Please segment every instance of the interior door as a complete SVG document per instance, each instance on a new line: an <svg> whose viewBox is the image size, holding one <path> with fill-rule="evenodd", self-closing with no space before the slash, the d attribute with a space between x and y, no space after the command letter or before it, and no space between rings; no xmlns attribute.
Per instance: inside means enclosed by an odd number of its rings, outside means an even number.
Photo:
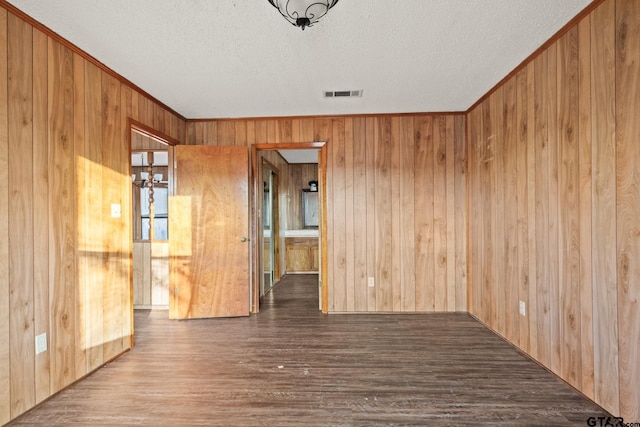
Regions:
<svg viewBox="0 0 640 427"><path fill-rule="evenodd" d="M169 198L170 318L176 319L249 316L249 265L248 178L248 148L241 147L176 146L174 156L174 195Z"/></svg>

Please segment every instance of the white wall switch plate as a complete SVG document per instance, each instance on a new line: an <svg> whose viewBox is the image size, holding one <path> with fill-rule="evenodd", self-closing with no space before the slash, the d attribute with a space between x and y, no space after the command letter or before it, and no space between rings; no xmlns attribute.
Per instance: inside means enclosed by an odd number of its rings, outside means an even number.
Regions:
<svg viewBox="0 0 640 427"><path fill-rule="evenodd" d="M526 303L523 301L519 301L519 312L521 316L526 316Z"/></svg>
<svg viewBox="0 0 640 427"><path fill-rule="evenodd" d="M119 218L122 216L121 205L119 204L111 204L111 217L114 218Z"/></svg>
<svg viewBox="0 0 640 427"><path fill-rule="evenodd" d="M374 277L369 277L368 280L368 287L373 287L375 286L375 282Z"/></svg>

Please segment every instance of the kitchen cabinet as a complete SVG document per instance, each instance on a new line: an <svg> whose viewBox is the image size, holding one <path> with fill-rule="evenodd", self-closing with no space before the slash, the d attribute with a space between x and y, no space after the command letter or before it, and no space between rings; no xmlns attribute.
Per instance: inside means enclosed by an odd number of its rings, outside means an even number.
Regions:
<svg viewBox="0 0 640 427"><path fill-rule="evenodd" d="M287 237L285 240L285 255L286 273L319 272L319 258L318 237Z"/></svg>

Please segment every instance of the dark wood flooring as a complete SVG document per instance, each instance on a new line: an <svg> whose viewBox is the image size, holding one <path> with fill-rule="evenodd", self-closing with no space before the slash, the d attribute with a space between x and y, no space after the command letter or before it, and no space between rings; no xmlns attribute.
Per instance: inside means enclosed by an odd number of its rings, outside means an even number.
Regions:
<svg viewBox="0 0 640 427"><path fill-rule="evenodd" d="M291 276L284 279L263 301L261 313L247 318L169 321L164 311L137 311L135 315L136 345L133 350L16 420L11 425L61 425L244 426L361 426L392 425L447 426L585 426L589 416L607 416L599 408L505 342L466 314L392 315L323 315L317 311L317 276Z"/></svg>

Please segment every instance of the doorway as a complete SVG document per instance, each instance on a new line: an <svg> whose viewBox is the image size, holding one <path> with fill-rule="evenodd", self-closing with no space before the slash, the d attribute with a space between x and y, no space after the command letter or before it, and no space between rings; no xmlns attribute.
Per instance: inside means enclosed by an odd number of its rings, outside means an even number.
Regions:
<svg viewBox="0 0 640 427"><path fill-rule="evenodd" d="M260 236L262 237L262 258L261 263L263 273L261 287L261 296L267 294L280 278L280 264L279 260L280 246L279 242L280 230L279 197L279 175L278 168L271 163L266 159L262 158L263 199L262 210L262 228Z"/></svg>
<svg viewBox="0 0 640 427"><path fill-rule="evenodd" d="M133 309L169 310L169 271L168 196L172 194L173 172L170 166L173 162L173 148L178 142L131 119L129 125L130 150L129 163L131 176L132 266L131 289L133 299L132 303Z"/></svg>
<svg viewBox="0 0 640 427"><path fill-rule="evenodd" d="M269 289L263 285L269 278L267 274L270 260L280 267L274 270L275 283L286 274L315 273L318 278L318 309L326 313L328 308L327 266L326 247L326 197L325 193L326 173L326 142L314 142L313 143L259 144L252 145L253 207L253 236L252 255L255 267L252 277L252 312L257 313L260 309L260 298ZM273 221L273 218L267 218L269 205L264 202L264 191L269 185L267 178L271 178L269 164L278 169L279 193L277 198L280 232L276 234L264 229L264 221ZM293 177L288 173L289 164L280 153L285 151L296 152L306 151L312 153L315 159L306 163L307 169L313 171L311 178L302 178L303 173ZM271 255L271 242L275 242L281 247ZM265 232L269 233L269 237L273 236L273 240L266 246ZM265 157L269 158L268 162L262 161ZM284 169L278 166L284 162ZM270 201L273 193L269 192Z"/></svg>

